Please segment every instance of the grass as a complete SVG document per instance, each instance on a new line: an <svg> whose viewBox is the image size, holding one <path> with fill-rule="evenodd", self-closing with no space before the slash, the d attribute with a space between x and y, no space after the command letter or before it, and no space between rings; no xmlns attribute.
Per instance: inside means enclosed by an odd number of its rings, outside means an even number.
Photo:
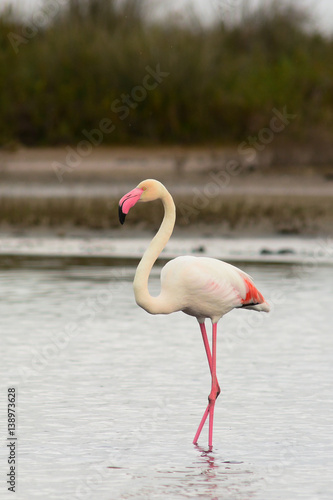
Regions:
<svg viewBox="0 0 333 500"><path fill-rule="evenodd" d="M221 16L212 26L203 26L198 19L182 24L173 19L157 22L148 21L143 2L135 0L124 1L119 8L114 0L70 0L68 7L49 17L47 25L32 32L32 24L23 23L15 13L2 13L0 21L0 143L5 146L21 144L34 146L68 144L76 145L85 138L82 131L99 128L102 119L111 120L115 129L102 135L103 144L213 144L238 143L268 125L274 107L280 110L284 108L298 116L283 134L290 140L305 143L329 140L333 131L333 40L311 30L306 16L293 7L273 1L268 7L244 15L232 24ZM159 65L161 71L169 74L143 97L137 87L142 86L148 67L155 69ZM126 95L130 96L130 104L120 103Z"/></svg>

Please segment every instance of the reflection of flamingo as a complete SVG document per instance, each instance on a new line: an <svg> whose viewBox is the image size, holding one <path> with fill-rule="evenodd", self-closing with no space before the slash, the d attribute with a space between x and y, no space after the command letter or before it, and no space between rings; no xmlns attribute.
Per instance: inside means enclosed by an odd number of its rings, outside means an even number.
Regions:
<svg viewBox="0 0 333 500"><path fill-rule="evenodd" d="M204 257L186 256L178 257L168 262L161 271L161 293L155 297L151 296L148 289L148 278L154 263L171 236L175 222L175 206L171 195L161 183L155 180L149 179L142 182L134 189L121 198L119 205L119 219L123 225L127 212L139 201L146 202L161 199L164 206L164 217L159 230L145 252L137 268L133 284L136 303L151 314L167 314L178 311L182 311L187 314L196 317L199 323L212 378L211 391L208 398L208 404L193 441L196 444L206 419L209 414L209 447L212 447L213 424L214 408L216 399L220 393L220 389L216 375L216 349L217 323L222 316L235 308L243 308L269 312L269 305L254 285L250 276L234 266L216 259ZM205 327L205 318L210 318L212 322L212 353L210 348Z"/></svg>

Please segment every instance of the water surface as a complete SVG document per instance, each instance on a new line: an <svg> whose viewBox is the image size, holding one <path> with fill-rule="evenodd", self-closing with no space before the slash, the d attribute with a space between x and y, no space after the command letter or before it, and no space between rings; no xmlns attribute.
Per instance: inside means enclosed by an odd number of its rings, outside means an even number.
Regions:
<svg viewBox="0 0 333 500"><path fill-rule="evenodd" d="M6 496L5 476L7 472L6 427L6 388L14 385L18 392L18 499L83 499L117 500L124 499L248 499L323 500L332 498L333 438L333 411L332 388L333 337L331 324L333 267L312 262L311 266L302 262L286 264L242 264L243 269L251 274L264 295L273 305L269 315L248 311L233 311L219 323L217 371L222 392L216 404L213 451L207 451L207 428L203 432L197 447L191 443L207 402L210 385L209 370L196 320L181 313L165 316L150 316L135 305L132 292L133 267L89 266L64 266L60 259L36 268L30 265L0 268L1 365L0 424L1 438L1 498ZM152 292L158 291L158 268L151 279Z"/></svg>

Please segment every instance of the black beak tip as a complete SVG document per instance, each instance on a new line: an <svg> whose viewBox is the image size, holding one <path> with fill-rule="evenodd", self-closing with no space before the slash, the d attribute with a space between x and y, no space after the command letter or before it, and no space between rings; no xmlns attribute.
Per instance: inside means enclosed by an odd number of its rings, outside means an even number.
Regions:
<svg viewBox="0 0 333 500"><path fill-rule="evenodd" d="M123 225L126 217L126 213L125 215L122 211L122 207L120 206L119 205L118 210L119 220L122 225Z"/></svg>

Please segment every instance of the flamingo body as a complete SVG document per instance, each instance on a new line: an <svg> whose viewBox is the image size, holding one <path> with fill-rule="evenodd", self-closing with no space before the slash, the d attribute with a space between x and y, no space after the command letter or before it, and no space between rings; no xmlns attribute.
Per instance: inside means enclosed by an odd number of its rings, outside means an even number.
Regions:
<svg viewBox="0 0 333 500"><path fill-rule="evenodd" d="M163 268L161 274L161 290L160 299L170 307L170 312L181 311L195 317L202 323L208 317L214 324L224 315L233 309L243 307L260 311L268 311L269 307L260 292L256 289L250 276L231 264L215 259L207 257L182 256L169 261Z"/></svg>
<svg viewBox="0 0 333 500"><path fill-rule="evenodd" d="M152 179L144 180L134 189L122 197L119 203L119 218L122 225L128 212L138 201L145 202L161 199L165 210L162 223L157 233L146 250L137 268L133 284L136 303L151 314L167 314L178 311L182 311L187 314L196 317L199 323L212 378L212 385L208 404L193 441L196 444L206 420L209 415L209 447L212 449L213 421L215 402L220 392L220 388L216 376L216 357L217 323L225 314L235 308L250 309L269 312L269 305L255 286L251 277L236 267L220 260L206 257L186 256L178 257L168 262L161 271L161 290L159 295L155 297L151 296L148 289L148 281L150 272L157 258L170 238L174 227L176 214L173 199L162 183ZM212 351L210 348L205 327L205 321L208 317L212 322Z"/></svg>

